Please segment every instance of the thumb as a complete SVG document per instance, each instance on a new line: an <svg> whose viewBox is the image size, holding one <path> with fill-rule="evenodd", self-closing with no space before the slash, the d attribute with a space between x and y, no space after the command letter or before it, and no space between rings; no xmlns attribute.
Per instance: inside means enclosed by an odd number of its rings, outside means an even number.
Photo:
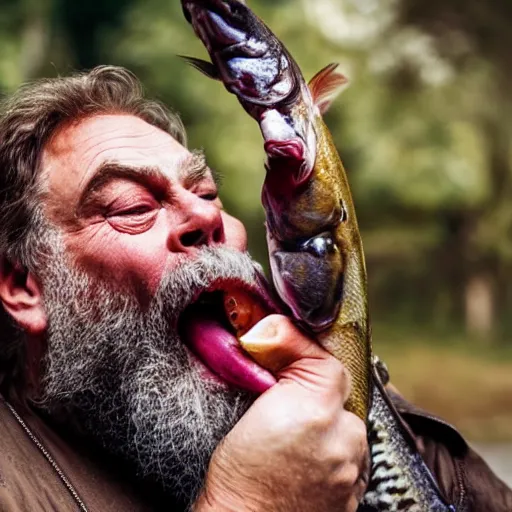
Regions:
<svg viewBox="0 0 512 512"><path fill-rule="evenodd" d="M241 345L260 365L269 370L277 377L278 381L291 380L310 386L330 387L334 385L343 391L344 403L349 393L350 381L348 372L342 364L326 351L315 341L295 326L289 318L282 315L273 314L262 319L250 330L240 338Z"/></svg>

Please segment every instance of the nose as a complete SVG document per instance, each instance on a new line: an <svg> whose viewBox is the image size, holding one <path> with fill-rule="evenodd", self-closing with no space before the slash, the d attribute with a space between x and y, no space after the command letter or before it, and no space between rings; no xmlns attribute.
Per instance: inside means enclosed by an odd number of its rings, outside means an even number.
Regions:
<svg viewBox="0 0 512 512"><path fill-rule="evenodd" d="M225 235L223 221L220 208L214 201L204 199L189 191L184 191L181 199L179 203L180 215L178 216L177 223L172 229L169 239L169 249L174 252L188 252L193 249L202 246L208 246L225 243Z"/></svg>

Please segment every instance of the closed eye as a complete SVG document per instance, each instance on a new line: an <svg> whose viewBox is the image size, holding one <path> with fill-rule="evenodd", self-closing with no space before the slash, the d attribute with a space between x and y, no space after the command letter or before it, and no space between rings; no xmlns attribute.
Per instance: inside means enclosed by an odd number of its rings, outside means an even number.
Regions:
<svg viewBox="0 0 512 512"><path fill-rule="evenodd" d="M160 209L158 203L150 204L147 203L118 209L113 211L105 216L106 221L116 230L120 232L135 235L143 233L152 228L156 221Z"/></svg>
<svg viewBox="0 0 512 512"><path fill-rule="evenodd" d="M209 201L213 201L217 199L218 197L218 192L210 192L212 193L201 194L200 197L205 200Z"/></svg>
<svg viewBox="0 0 512 512"><path fill-rule="evenodd" d="M130 216L141 215L146 214L154 210L154 205L144 204L135 206L117 211L114 211L106 216Z"/></svg>

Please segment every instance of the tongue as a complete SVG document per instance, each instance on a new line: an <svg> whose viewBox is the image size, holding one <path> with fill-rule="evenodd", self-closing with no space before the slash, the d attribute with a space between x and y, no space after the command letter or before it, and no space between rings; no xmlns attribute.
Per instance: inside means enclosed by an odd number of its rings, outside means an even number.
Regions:
<svg viewBox="0 0 512 512"><path fill-rule="evenodd" d="M243 351L236 337L225 329L219 321L209 312L202 308L197 308L187 314L183 320L183 330L187 345L204 364L214 373L227 383L256 393L262 393L274 385L277 381L271 374L248 357Z"/></svg>

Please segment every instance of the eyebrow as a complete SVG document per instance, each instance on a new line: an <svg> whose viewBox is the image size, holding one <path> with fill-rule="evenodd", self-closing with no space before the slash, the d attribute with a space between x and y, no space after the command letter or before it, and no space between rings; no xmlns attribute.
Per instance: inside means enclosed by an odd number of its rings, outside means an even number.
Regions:
<svg viewBox="0 0 512 512"><path fill-rule="evenodd" d="M209 173L217 186L220 184L220 176L207 165L205 156L203 151L197 149L192 151L191 155L186 157L181 163L180 167L179 176L186 188L190 187L204 179Z"/></svg>
<svg viewBox="0 0 512 512"><path fill-rule="evenodd" d="M169 192L170 187L169 178L158 166L134 166L114 161L107 161L100 166L94 175L89 181L80 195L77 208L77 213L84 208L87 204L92 196L105 185L116 179L129 179L143 184L157 190L162 196ZM180 180L187 189L203 180L210 173L216 184L218 184L219 176L207 166L205 157L203 152L199 150L195 150L189 155L177 163L179 169L178 174Z"/></svg>
<svg viewBox="0 0 512 512"><path fill-rule="evenodd" d="M78 203L79 210L86 204L94 193L113 180L117 178L130 179L148 185L153 188L163 191L169 189L168 178L158 167L150 166L133 166L113 161L109 161L101 165L85 187L80 196Z"/></svg>

